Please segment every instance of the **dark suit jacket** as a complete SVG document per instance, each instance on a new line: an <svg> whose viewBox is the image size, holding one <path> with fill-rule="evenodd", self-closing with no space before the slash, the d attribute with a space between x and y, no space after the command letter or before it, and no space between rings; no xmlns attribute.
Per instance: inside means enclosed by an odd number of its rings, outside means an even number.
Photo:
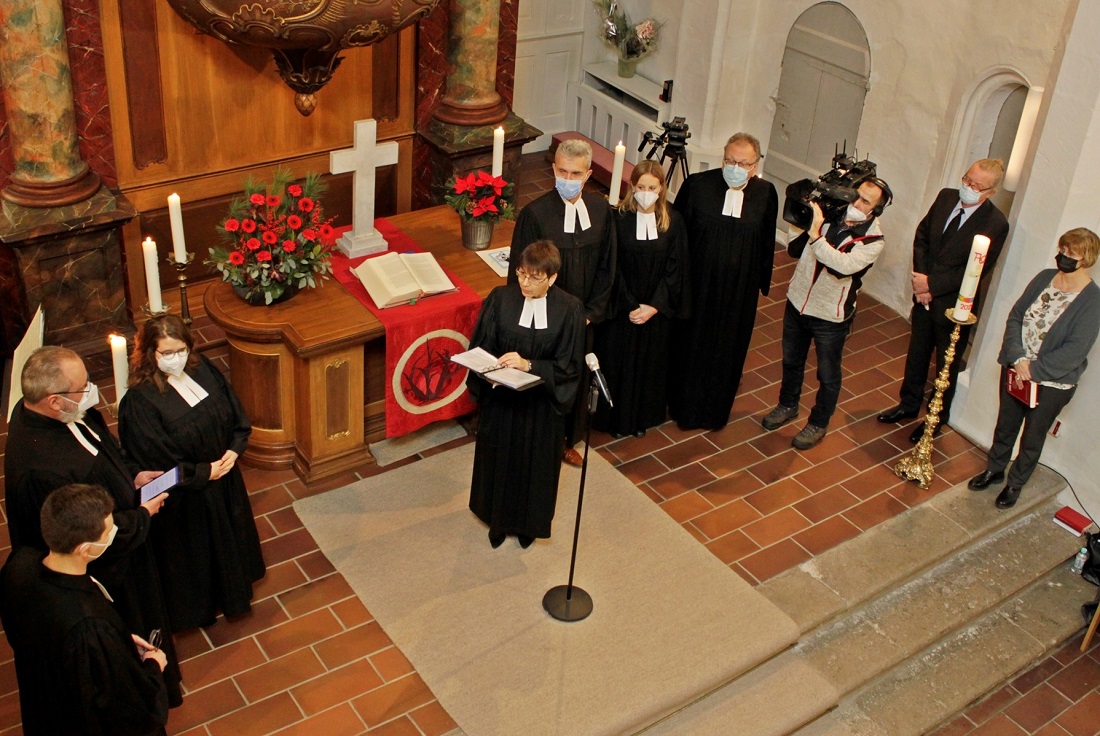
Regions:
<svg viewBox="0 0 1100 736"><path fill-rule="evenodd" d="M930 308L934 315L942 315L945 309L953 307L964 276L973 237L979 234L989 237L991 241L981 279L986 280L993 269L1008 233L1009 226L1004 215L988 200L979 205L957 232L946 241L941 238L949 216L959 202L958 189L946 188L940 191L930 209L917 227L913 247L913 271L927 275L933 299Z"/></svg>

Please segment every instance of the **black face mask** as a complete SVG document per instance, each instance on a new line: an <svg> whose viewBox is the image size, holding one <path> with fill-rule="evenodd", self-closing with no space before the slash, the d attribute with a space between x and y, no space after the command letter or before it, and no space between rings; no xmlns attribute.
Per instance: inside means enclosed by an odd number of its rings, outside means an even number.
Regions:
<svg viewBox="0 0 1100 736"><path fill-rule="evenodd" d="M1056 265L1059 270L1064 273L1071 273L1077 270L1080 260L1072 258L1061 253L1056 253Z"/></svg>

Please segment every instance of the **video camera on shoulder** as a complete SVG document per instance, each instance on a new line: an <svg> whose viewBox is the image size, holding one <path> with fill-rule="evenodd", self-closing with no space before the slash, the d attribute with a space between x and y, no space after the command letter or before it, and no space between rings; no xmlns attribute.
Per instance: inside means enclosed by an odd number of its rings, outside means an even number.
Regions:
<svg viewBox="0 0 1100 736"><path fill-rule="evenodd" d="M858 188L865 180L877 177L876 164L868 159L857 161L843 150L834 154L831 170L820 176L817 180L805 179L787 185L782 216L785 221L803 230L808 230L814 218L810 204L815 201L821 207L826 223L837 223L843 219L849 204L858 199Z"/></svg>

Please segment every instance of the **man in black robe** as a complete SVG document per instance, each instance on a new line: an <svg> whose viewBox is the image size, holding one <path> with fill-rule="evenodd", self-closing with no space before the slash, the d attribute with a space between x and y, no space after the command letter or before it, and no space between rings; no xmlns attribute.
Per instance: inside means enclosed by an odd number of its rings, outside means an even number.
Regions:
<svg viewBox="0 0 1100 736"><path fill-rule="evenodd" d="M160 471L137 471L125 462L120 447L94 405L99 399L97 386L90 382L83 361L74 351L49 345L34 351L24 366L20 380L24 398L16 405L9 423L5 460L5 480L9 535L13 550L25 546L46 551L38 517L46 497L55 489L75 482L105 487L114 500L114 520L119 532L110 548L91 564L91 573L108 589L120 614L132 631L170 630L157 569L146 540L152 516L165 501L165 494L139 506L137 488L160 475ZM169 665L164 675L172 707L181 704L178 663L170 637L164 637Z"/></svg>
<svg viewBox="0 0 1100 736"><path fill-rule="evenodd" d="M537 240L551 240L561 254L561 266L556 283L557 287L581 300L587 325L599 323L605 316L613 284L616 265L616 234L607 200L600 194L584 191L584 184L591 175L592 149L585 141L567 140L558 145L554 162L555 188L524 207L517 219L510 250L508 284L516 284L516 268L524 248ZM586 409L578 402L566 422L565 461L578 467L581 463L580 455L572 446L583 438L586 425ZM592 349L592 331L586 330L585 351ZM587 395L587 378L583 376L578 397Z"/></svg>
<svg viewBox="0 0 1100 736"><path fill-rule="evenodd" d="M57 489L45 502L41 517L41 529L50 550L48 554L28 546L14 549L0 573L0 617L14 653L23 731L28 736L87 736L163 734L168 712L167 695L161 673L167 661L164 653L140 636L133 635L112 606L105 589L87 571L89 565L111 547L117 531L112 515L113 501L106 491L96 486L72 485Z"/></svg>
<svg viewBox="0 0 1100 736"><path fill-rule="evenodd" d="M716 430L726 426L742 374L756 316L758 295L769 293L774 253L778 198L774 185L756 176L762 157L758 139L745 133L736 133L725 145L723 169L714 169L688 176L678 193L674 205L684 218L688 234L691 316L674 327L669 370L669 412L680 428Z"/></svg>

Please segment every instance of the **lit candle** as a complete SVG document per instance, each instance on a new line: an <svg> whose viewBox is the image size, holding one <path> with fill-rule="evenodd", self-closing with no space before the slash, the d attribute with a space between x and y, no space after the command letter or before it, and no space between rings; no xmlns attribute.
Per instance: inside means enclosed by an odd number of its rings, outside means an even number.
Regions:
<svg viewBox="0 0 1100 736"><path fill-rule="evenodd" d="M952 318L959 322L967 321L972 310L974 300L978 287L981 274L990 244L990 239L983 235L977 235L973 237L972 245L962 283Z"/></svg>
<svg viewBox="0 0 1100 736"><path fill-rule="evenodd" d="M505 135L504 130L502 126L498 126L494 131L494 136L492 160L492 176L497 177L502 176Z"/></svg>
<svg viewBox="0 0 1100 736"><path fill-rule="evenodd" d="M609 204L612 206L617 206L620 196L622 174L623 172L626 149L621 140L615 148L614 160L611 179L609 198Z"/></svg>
<svg viewBox="0 0 1100 736"><path fill-rule="evenodd" d="M119 402L126 392L128 381L127 346L126 337L113 334L108 337L111 351L113 371L117 399Z"/></svg>
<svg viewBox="0 0 1100 736"><path fill-rule="evenodd" d="M172 193L167 199L173 245L173 250L174 260L179 263L186 263L186 249L181 207L181 201L178 194Z"/></svg>
<svg viewBox="0 0 1100 736"><path fill-rule="evenodd" d="M163 307L160 282L156 243L148 236L142 244L144 263L150 311L154 313L163 311Z"/></svg>

